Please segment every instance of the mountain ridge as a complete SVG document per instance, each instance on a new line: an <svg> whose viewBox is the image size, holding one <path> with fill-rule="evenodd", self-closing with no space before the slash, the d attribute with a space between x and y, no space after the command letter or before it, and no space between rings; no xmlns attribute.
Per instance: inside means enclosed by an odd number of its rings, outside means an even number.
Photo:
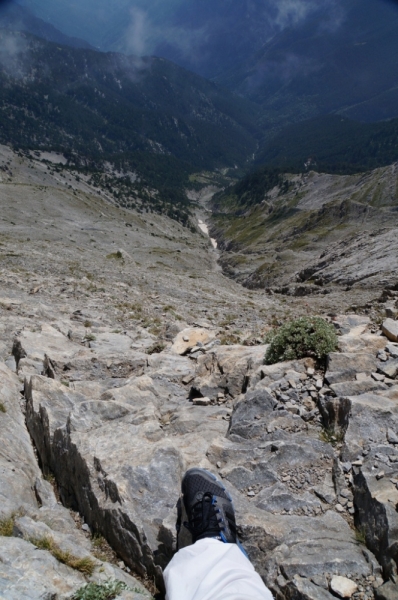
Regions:
<svg viewBox="0 0 398 600"><path fill-rule="evenodd" d="M65 34L51 24L37 17L29 10L16 3L13 2L0 5L0 28L5 28L13 31L17 30L26 32L48 41L77 48L88 49L96 49L90 44L84 40L76 37L72 37Z"/></svg>
<svg viewBox="0 0 398 600"><path fill-rule="evenodd" d="M255 106L208 81L164 59L127 57L116 53L104 53L61 46L24 34L2 30L0 34L4 50L0 56L0 104L4 117L0 127L0 140L20 149L63 152L74 167L99 171L108 160L122 173L137 172L138 178L114 177L111 185L117 185L126 202L138 193L145 196L160 210L164 201L169 208L173 203L187 207L189 203L184 190L188 183L189 174L199 170L241 166L256 149Z"/></svg>

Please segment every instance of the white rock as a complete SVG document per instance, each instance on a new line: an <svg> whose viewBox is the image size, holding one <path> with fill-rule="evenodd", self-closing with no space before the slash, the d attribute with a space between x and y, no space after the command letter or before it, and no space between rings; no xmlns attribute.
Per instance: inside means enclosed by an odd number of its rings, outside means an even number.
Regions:
<svg viewBox="0 0 398 600"><path fill-rule="evenodd" d="M389 318L384 321L382 327L382 331L387 338L391 341L393 342L397 342L398 340L398 321L394 321L394 320Z"/></svg>
<svg viewBox="0 0 398 600"><path fill-rule="evenodd" d="M195 405L204 406L208 406L212 403L211 402L210 398L206 397L201 397L203 398L197 398L193 399L193 404Z"/></svg>
<svg viewBox="0 0 398 600"><path fill-rule="evenodd" d="M176 354L183 355L187 353L199 343L206 344L214 339L215 335L215 332L199 328L187 328L182 331L178 334L174 340L171 350Z"/></svg>
<svg viewBox="0 0 398 600"><path fill-rule="evenodd" d="M339 576L334 576L331 581L331 590L341 598L351 598L358 588L357 584L353 581L345 577Z"/></svg>

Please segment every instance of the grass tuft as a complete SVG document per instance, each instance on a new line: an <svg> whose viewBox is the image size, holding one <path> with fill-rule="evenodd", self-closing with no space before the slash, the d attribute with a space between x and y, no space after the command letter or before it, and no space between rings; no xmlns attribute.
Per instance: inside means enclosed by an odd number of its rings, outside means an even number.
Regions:
<svg viewBox="0 0 398 600"><path fill-rule="evenodd" d="M49 535L42 538L32 538L28 540L38 548L50 552L59 562L68 566L86 575L91 576L93 573L96 566L95 562L89 557L79 558L67 551L62 550Z"/></svg>
<svg viewBox="0 0 398 600"><path fill-rule="evenodd" d="M108 254L106 258L109 259L123 260L123 256L122 252L118 251L117 252Z"/></svg>
<svg viewBox="0 0 398 600"><path fill-rule="evenodd" d="M343 442L344 440L344 432L342 431L335 431L332 429L324 428L320 433L320 440L326 443L330 443L332 446L336 446L338 444Z"/></svg>
<svg viewBox="0 0 398 600"><path fill-rule="evenodd" d="M149 355L161 353L166 347L166 344L162 342L156 342L150 347L146 350L146 353Z"/></svg>
<svg viewBox="0 0 398 600"><path fill-rule="evenodd" d="M355 529L355 537L357 542L363 545L366 545L366 530L364 526L363 526Z"/></svg>
<svg viewBox="0 0 398 600"><path fill-rule="evenodd" d="M1 519L0 522L0 536L5 537L12 537L15 519L15 515L12 515L12 516L6 519Z"/></svg>
<svg viewBox="0 0 398 600"><path fill-rule="evenodd" d="M6 413L7 411L5 406L3 402L0 401L0 412L2 413Z"/></svg>

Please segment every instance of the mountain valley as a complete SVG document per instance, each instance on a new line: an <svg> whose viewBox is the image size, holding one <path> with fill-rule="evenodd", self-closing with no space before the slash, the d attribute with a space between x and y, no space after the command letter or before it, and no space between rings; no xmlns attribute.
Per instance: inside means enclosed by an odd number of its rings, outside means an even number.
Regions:
<svg viewBox="0 0 398 600"><path fill-rule="evenodd" d="M396 448L398 427L395 370L397 347L379 331L379 316L392 313L398 292L388 286L382 299L376 286L302 298L246 289L222 274L209 238L164 216L115 207L106 191L74 177L69 167L63 170L60 154L22 156L1 145L0 219L0 329L1 429L0 588L3 598L70 600L117 585L117 600L140 600L163 597L162 570L175 551L177 508L181 476L188 466L200 465L218 473L234 497L241 538L254 564L278 600L333 600L332 590L343 581L354 591L353 600L394 599L396 513L389 506L397 500ZM265 333L294 316L320 314L329 311L338 334L339 350L330 354L328 368L310 358L265 366ZM208 221L207 203L215 189L198 194L196 220ZM378 314L353 314L349 303L367 297ZM394 321L388 318L382 331L394 331ZM179 548L190 542L181 530Z"/></svg>
<svg viewBox="0 0 398 600"><path fill-rule="evenodd" d="M188 468L202 467L218 475L233 499L242 547L276 600L397 600L398 592L398 125L396 72L398 16L393 3L372 1L252 0L169 0L82 0L78 3L21 0L0 6L0 600L165 600L164 570L177 551L191 544L181 497L181 479ZM157 55L141 56L148 47Z"/></svg>

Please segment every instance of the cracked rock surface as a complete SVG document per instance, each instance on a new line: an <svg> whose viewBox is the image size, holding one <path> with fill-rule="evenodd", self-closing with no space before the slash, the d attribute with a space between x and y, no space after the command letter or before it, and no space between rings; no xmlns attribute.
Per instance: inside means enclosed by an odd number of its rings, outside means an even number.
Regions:
<svg viewBox="0 0 398 600"><path fill-rule="evenodd" d="M0 199L5 207L0 225L1 284L0 293L0 521L0 596L8 599L68 599L91 578L61 562L47 549L37 547L37 541L50 538L65 553L94 562L92 581L123 580L133 591L123 597L151 597L143 585L154 581L162 593L162 571L175 552L177 512L181 478L189 466L207 467L222 479L234 499L240 536L247 553L278 600L331 600L339 596L367 600L398 597L398 403L397 374L385 367L398 357L398 344L387 337L365 316L350 314L330 317L339 336L339 351L330 355L326 369L309 358L264 366L265 346L257 341L266 328L265 314L282 311L279 301L245 289L220 275L213 252L199 233L193 235L165 218L118 211L85 190L84 202L73 194L61 191L42 178L40 194L26 183L23 159L12 170L21 177L0 186ZM125 238L125 220L131 220L123 258L114 258L113 241ZM26 186L31 196L30 206L10 207L11 192L18 203ZM99 556L96 545L99 536L108 542L106 556ZM179 535L180 548L190 542L184 528ZM59 210L48 229L41 219ZM93 234L90 227L100 218L104 220Z"/></svg>

